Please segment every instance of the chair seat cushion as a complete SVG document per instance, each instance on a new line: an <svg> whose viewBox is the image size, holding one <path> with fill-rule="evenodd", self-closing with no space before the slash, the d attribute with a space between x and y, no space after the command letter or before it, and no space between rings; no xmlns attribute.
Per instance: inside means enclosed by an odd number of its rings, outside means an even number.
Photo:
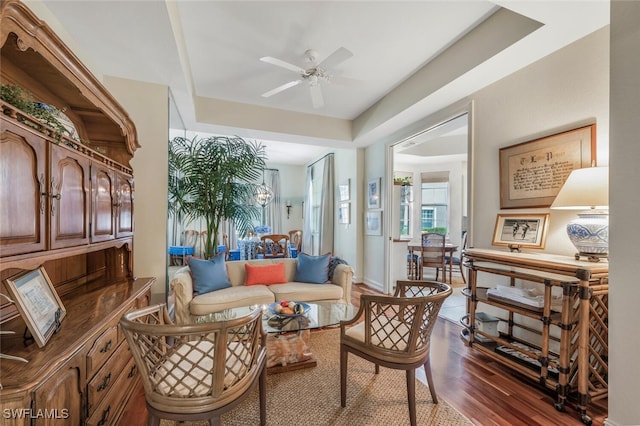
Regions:
<svg viewBox="0 0 640 426"><path fill-rule="evenodd" d="M391 350L403 351L406 350L409 331L407 325L397 320L392 320L384 326L375 323L375 319L372 328L379 331L371 336L371 345ZM362 322L352 327L347 329L345 335L359 342L365 343L365 323Z"/></svg>
<svg viewBox="0 0 640 426"><path fill-rule="evenodd" d="M235 286L200 295L193 298L189 304L189 310L192 315L205 315L214 312L219 312L231 308L242 306L269 304L275 302L274 293L270 291L268 287L264 285L255 285L251 286Z"/></svg>

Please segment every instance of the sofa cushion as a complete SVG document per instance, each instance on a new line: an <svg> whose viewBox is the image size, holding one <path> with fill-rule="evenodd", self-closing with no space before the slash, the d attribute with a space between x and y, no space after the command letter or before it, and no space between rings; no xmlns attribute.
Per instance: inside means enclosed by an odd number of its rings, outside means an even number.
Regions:
<svg viewBox="0 0 640 426"><path fill-rule="evenodd" d="M295 281L310 283L323 284L328 281L329 265L331 257L331 253L319 256L312 256L305 253L300 253L297 258L297 268L295 277Z"/></svg>
<svg viewBox="0 0 640 426"><path fill-rule="evenodd" d="M340 300L344 297L342 287L337 285L332 284L322 285L298 282L271 285L267 288L275 295L275 301L289 300L305 302L331 300L329 301Z"/></svg>
<svg viewBox="0 0 640 426"><path fill-rule="evenodd" d="M285 263L278 263L266 265L254 265L247 263L245 264L246 276L244 285L249 286L259 284L269 285L272 284L286 283L287 281L285 277Z"/></svg>
<svg viewBox="0 0 640 426"><path fill-rule="evenodd" d="M192 315L205 315L214 312L220 312L232 308L244 306L268 304L275 302L274 295L267 286L261 285L247 286L235 286L200 295L193 298L189 304L189 310Z"/></svg>
<svg viewBox="0 0 640 426"><path fill-rule="evenodd" d="M205 260L194 258L190 258L188 262L193 277L194 285L194 295L199 295L226 288L231 287L231 283L228 278L225 263L224 255L218 255L209 260Z"/></svg>

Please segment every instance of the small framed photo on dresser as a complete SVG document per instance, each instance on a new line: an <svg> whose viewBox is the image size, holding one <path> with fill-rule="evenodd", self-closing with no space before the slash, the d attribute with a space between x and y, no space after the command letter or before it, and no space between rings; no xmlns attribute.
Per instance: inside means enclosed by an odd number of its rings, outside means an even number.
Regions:
<svg viewBox="0 0 640 426"><path fill-rule="evenodd" d="M43 266L37 269L20 273L5 280L6 287L15 302L16 306L33 338L39 347L44 347L53 334L58 331L62 320L66 316L66 311Z"/></svg>

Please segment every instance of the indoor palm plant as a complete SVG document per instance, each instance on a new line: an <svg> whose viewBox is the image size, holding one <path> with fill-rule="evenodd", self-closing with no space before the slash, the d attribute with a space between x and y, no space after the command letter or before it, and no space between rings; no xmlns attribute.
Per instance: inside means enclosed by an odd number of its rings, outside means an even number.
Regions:
<svg viewBox="0 0 640 426"><path fill-rule="evenodd" d="M255 197L255 185L266 165L266 153L263 145L237 137L214 136L200 139L197 136L190 140L182 137L176 137L170 142L169 157L169 211L180 224L184 218L187 222L199 219L204 220L207 232L204 249L204 258L209 258L217 253L219 230L223 220L232 220L237 231L243 234L253 229L253 222L259 218L260 211L253 201Z"/></svg>

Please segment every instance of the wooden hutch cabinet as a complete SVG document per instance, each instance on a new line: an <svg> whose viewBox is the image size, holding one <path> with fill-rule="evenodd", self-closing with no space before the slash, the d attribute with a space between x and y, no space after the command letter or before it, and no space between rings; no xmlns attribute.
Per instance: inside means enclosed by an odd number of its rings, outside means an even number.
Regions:
<svg viewBox="0 0 640 426"><path fill-rule="evenodd" d="M463 292L468 298L468 314L462 321L466 327L462 334L463 340L469 345L526 377L556 392L556 408L561 411L567 401L574 402L584 424L592 424L587 412L588 405L608 397L608 262L579 261L572 257L543 254L515 253L494 250L470 248L464 252L465 265L469 268L468 286ZM483 327L483 319L498 320L498 327ZM505 291L491 291L501 284ZM527 289L521 298L520 289ZM488 317L483 310L491 311Z"/></svg>
<svg viewBox="0 0 640 426"><path fill-rule="evenodd" d="M53 106L72 123L68 133L64 133L8 102L0 100L0 262L1 293L8 294L5 281L19 273L43 267L67 311L61 327L42 348L26 337L27 326L13 304L0 297L0 347L3 354L24 358L28 363L5 359L0 364L0 422L4 425L99 425L116 424L139 379L130 351L118 324L120 317L128 310L148 305L153 278L133 278L134 180L130 162L138 146L135 127L125 111L57 36L19 0L2 0L0 20L1 67L0 80L4 88L16 86L45 107Z"/></svg>

